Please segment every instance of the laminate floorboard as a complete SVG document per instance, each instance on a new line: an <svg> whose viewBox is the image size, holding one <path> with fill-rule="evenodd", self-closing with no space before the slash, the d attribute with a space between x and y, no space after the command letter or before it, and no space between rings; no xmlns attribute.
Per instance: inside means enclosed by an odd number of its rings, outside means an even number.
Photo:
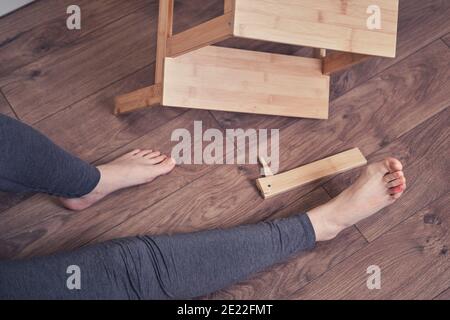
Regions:
<svg viewBox="0 0 450 320"><path fill-rule="evenodd" d="M346 230L333 241L318 244L314 251L307 252L253 276L247 280L203 298L208 299L302 299L307 298L408 299L449 299L449 219L448 204L450 92L450 2L446 0L400 0L398 51L396 59L373 58L333 76L329 119L325 121L161 107L147 109L117 117L112 114L114 97L152 84L154 71L158 0L120 0L79 1L83 14L81 31L68 31L65 25L67 0L40 0L0 19L0 91L0 112L18 117L49 137L64 149L95 165L103 163L135 148L152 148L169 154L176 142L170 139L175 129L186 128L192 133L194 121L202 121L204 128L215 128L237 147L237 140L225 129L279 129L279 173L354 147L359 147L371 163L391 155L404 161L408 185L407 192L396 204ZM360 169L318 181L264 201L255 185L255 180L262 175L258 164L179 165L170 175L159 178L151 184L120 191L84 212L71 212L62 208L55 199L45 195L16 195L0 193L0 259L17 259L65 251L114 238L145 234L168 234L234 226L282 217L306 211L329 200L343 190L359 175ZM223 0L176 0L174 32L179 32L223 13ZM264 42L233 39L218 44L222 46L311 57L312 49ZM382 268L382 290L367 290L367 266L377 264ZM258 145L250 144L252 151Z"/></svg>

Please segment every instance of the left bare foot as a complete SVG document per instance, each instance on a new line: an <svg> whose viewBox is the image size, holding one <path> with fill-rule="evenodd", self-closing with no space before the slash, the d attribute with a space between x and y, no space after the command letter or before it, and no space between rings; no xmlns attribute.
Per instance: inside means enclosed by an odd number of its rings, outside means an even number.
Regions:
<svg viewBox="0 0 450 320"><path fill-rule="evenodd" d="M139 185L149 183L159 176L169 173L175 166L175 161L157 151L147 150L135 150L126 154L107 164L98 167L101 174L100 181L94 190L90 193L82 197L73 199L60 198L61 203L67 208L72 210L79 211L83 210L91 206L109 194L120 189Z"/></svg>

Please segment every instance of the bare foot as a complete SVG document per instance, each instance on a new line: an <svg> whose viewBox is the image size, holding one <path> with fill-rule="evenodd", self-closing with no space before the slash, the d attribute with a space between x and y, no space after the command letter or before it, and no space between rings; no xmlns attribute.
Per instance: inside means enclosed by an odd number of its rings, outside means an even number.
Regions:
<svg viewBox="0 0 450 320"><path fill-rule="evenodd" d="M175 166L175 161L157 151L147 150L135 150L126 154L107 164L98 167L101 174L100 181L94 190L90 193L80 198L70 199L60 198L60 200L66 208L77 211L83 210L91 206L109 194L120 189L143 184L148 183L152 181L159 176L169 173Z"/></svg>
<svg viewBox="0 0 450 320"><path fill-rule="evenodd" d="M403 193L406 187L406 182L400 161L393 158L388 158L383 161L368 165L354 184L344 191L338 196L325 204L308 212L308 215L315 229L317 241L324 241L332 239L340 232L346 228L372 215L387 206L395 202Z"/></svg>

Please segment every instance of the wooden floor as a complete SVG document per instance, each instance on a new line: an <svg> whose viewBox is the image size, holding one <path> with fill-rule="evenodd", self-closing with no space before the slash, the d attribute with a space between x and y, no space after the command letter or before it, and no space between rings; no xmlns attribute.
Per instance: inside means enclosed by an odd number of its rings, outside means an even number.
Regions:
<svg viewBox="0 0 450 320"><path fill-rule="evenodd" d="M193 128L193 120L202 120L205 128L280 128L280 170L284 171L314 160L357 146L373 162L390 154L403 160L409 188L399 202L344 232L334 241L319 244L315 250L290 260L237 285L212 295L207 298L346 299L450 299L450 285L450 195L450 0L401 0L397 58L369 60L333 77L329 120L324 121L170 108L155 108L117 117L112 114L113 97L153 83L158 5L156 0L78 0L82 13L82 30L69 32L65 27L66 9L72 0L40 0L0 20L0 112L14 116L38 129L64 148L92 163L101 163L135 147L158 148L169 154L174 143L170 142L170 135L175 128ZM316 183L264 201L256 189L254 180L260 175L257 165L184 165L150 185L122 191L84 212L74 213L60 208L53 198L43 195L13 195L0 193L0 258L20 258L46 254L114 238L146 233L156 234L182 232L232 226L285 216L311 208L328 200L350 184L358 170ZM221 0L176 0L175 32L221 14ZM222 45L233 47L288 54L307 55L310 50L260 42L232 40ZM377 264L382 270L382 290L368 290L366 268Z"/></svg>

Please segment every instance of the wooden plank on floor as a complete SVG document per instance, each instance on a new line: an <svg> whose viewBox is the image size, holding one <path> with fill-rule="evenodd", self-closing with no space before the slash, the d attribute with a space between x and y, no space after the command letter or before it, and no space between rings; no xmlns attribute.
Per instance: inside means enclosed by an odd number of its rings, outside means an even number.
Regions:
<svg viewBox="0 0 450 320"><path fill-rule="evenodd" d="M184 165L176 168L171 174L159 178L150 184L120 191L104 200L97 205L81 212L71 212L62 208L56 201L45 195L38 195L2 213L0 227L0 257L5 258L25 257L46 254L58 251L74 249L99 236L103 233L126 221L133 221L132 217L139 212L149 207L212 170L214 166L202 165ZM103 163L111 160L133 149L144 148L158 150L169 155L173 147L178 142L171 142L171 136L175 129L187 128L194 138L193 129L194 121L202 121L204 130L211 128L218 128L217 124L207 111L191 110L182 117L177 117L166 124L117 150L102 159L97 163ZM198 144L201 137L196 136L192 143Z"/></svg>
<svg viewBox="0 0 450 320"><path fill-rule="evenodd" d="M392 67L385 71L378 77L369 81L333 102L330 107L330 120L321 122L310 120L296 121L287 126L282 126L280 132L280 172L286 171L316 160L356 146L360 148L364 155L368 156L391 142L446 108L450 103L450 84L447 80L450 74L447 62L450 58L450 53L446 46L439 40L397 65ZM273 119L269 119L267 128L277 128L277 123ZM264 118L259 118L257 122L258 127L264 128ZM244 129L252 128L252 122L246 122ZM231 127L237 124L230 120L227 125ZM259 178L258 171L250 177ZM285 124L282 118L278 118L281 124Z"/></svg>
<svg viewBox="0 0 450 320"><path fill-rule="evenodd" d="M439 112L445 109L450 103L447 92L450 90L448 81L449 71L447 63L449 52L445 45L439 40L397 65L385 71L378 77L368 82L337 100L331 106L332 114L329 121L322 123L311 121L300 121L283 128L280 133L280 169L282 171L297 167L301 164L333 154L337 151L354 146L359 146L365 155L370 155L422 123L432 117L444 117ZM391 212L388 216L398 223L407 217L400 213L392 207ZM441 172L437 171L436 187L446 189L443 179L447 176ZM428 198L434 199L431 188L419 197L424 201ZM431 142L424 138L421 149L426 148ZM422 168L424 180L428 177L427 172ZM409 199L417 206L412 193ZM418 183L425 188L431 182L423 183ZM254 172L250 177L258 177L258 172ZM428 70L433 70L433 77L429 74ZM396 150L392 150L392 155L397 155ZM358 176L353 171L351 175ZM315 148L318 144L322 148Z"/></svg>
<svg viewBox="0 0 450 320"><path fill-rule="evenodd" d="M434 0L425 1L421 0L404 0L400 1L398 34L397 55L396 59L376 58L372 58L353 67L333 75L331 85L331 99L333 100L348 91L363 83L387 68L397 63L417 51L450 32L450 1Z"/></svg>
<svg viewBox="0 0 450 320"><path fill-rule="evenodd" d="M291 0L287 1L269 0L262 2L258 0L236 0L234 35L238 37L256 39L320 48L356 53L390 57L394 57L396 50L398 7L398 0L385 1L369 0L347 1L343 2L320 0ZM372 5L377 5L382 11L382 30L367 28L368 8Z"/></svg>
<svg viewBox="0 0 450 320"><path fill-rule="evenodd" d="M23 66L59 49L69 46L74 42L94 31L107 25L137 10L147 10L151 5L150 1L146 0L125 1L119 0L110 0L102 2L97 1L81 0L76 3L80 8L82 15L82 24L80 30L67 30L66 20L69 16L66 12L68 7L74 3L69 0L56 1L48 0L35 2L28 6L5 17L0 20L0 65L0 77L6 76L19 67Z"/></svg>
<svg viewBox="0 0 450 320"><path fill-rule="evenodd" d="M358 148L354 148L335 155L309 163L297 168L279 174L267 176L257 179L256 183L264 198L268 198L283 193L312 182L321 179L347 171L367 164L367 161Z"/></svg>
<svg viewBox="0 0 450 320"><path fill-rule="evenodd" d="M353 226L340 234L337 238L332 241L324 243L318 243L315 249L301 254L253 276L249 279L213 294L209 295L207 299L286 299L301 288L310 282L319 277L334 266L343 261L352 254L363 247L366 243L360 233ZM323 193L323 189L319 188L304 196L299 198L293 203L275 213L270 219L286 217L294 215L314 207L326 201L330 198Z"/></svg>
<svg viewBox="0 0 450 320"><path fill-rule="evenodd" d="M450 262L448 250L450 243L450 216L447 211L450 204L450 194L446 193L406 220L364 248L345 260L334 268L312 283L293 295L292 298L299 299L432 299L437 295L450 286ZM381 290L369 290L367 286L368 277L367 268L373 265L378 266L381 270Z"/></svg>
<svg viewBox="0 0 450 320"><path fill-rule="evenodd" d="M215 170L131 218L102 235L93 242L98 242L121 237L146 234L169 234L189 232L217 228L226 228L249 223L255 223L269 218L275 218L305 211L329 200L328 195L321 190L312 193L305 197L308 191L299 189L267 200L262 200L254 186L254 182L246 177L247 171L246 167L237 167L224 165ZM236 297L248 299L260 297L265 298L274 297L281 298L298 289L346 257L362 247L366 242L355 229L348 229L335 243L320 245L317 251L291 261L281 269L287 272L285 274L279 269L274 269L238 286L212 296L210 298L227 298ZM286 288L274 287L273 282L288 282L294 278L298 283L292 283ZM267 280L267 283L262 283L261 279ZM196 196L192 197L194 189Z"/></svg>

